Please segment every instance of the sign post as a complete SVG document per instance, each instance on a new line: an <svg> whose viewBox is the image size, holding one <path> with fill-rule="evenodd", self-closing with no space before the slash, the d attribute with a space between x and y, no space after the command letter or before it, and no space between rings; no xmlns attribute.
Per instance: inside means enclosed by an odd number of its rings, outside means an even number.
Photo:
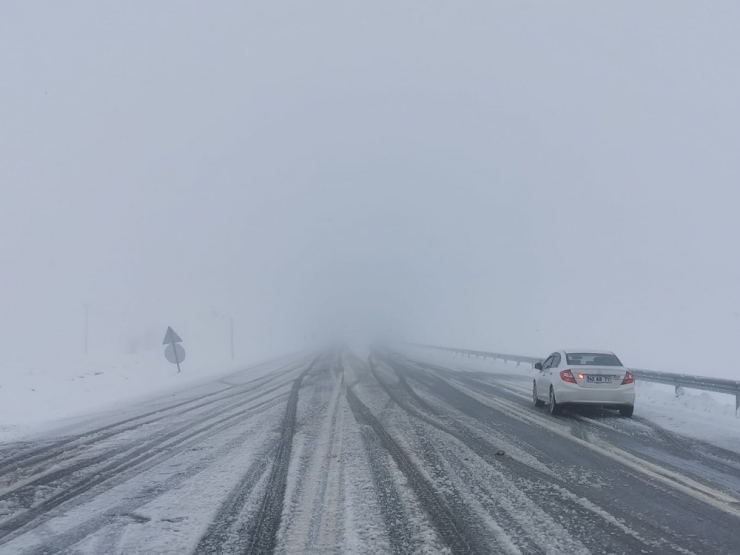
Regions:
<svg viewBox="0 0 740 555"><path fill-rule="evenodd" d="M163 344L167 346L164 353L166 358L169 362L177 365L179 374L181 372L180 363L184 361L186 354L184 349L180 344L182 340L174 331L169 325L164 339Z"/></svg>

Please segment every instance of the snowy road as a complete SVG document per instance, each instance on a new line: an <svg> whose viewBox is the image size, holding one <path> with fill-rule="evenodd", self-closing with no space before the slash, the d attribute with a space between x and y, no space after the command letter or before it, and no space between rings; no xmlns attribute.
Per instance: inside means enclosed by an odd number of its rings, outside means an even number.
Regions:
<svg viewBox="0 0 740 555"><path fill-rule="evenodd" d="M740 455L665 431L645 420L624 420L605 410L554 417L530 405L526 376L466 372L388 352L376 352L366 361L345 350L279 364L256 379L247 372L232 377L207 393L78 433L38 442L0 446L0 554L159 554L348 553L663 554L736 554L740 552Z"/></svg>

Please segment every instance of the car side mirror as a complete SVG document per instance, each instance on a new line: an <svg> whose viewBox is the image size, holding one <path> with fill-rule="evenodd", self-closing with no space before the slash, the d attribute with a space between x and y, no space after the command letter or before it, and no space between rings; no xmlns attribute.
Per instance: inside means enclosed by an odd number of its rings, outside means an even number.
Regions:
<svg viewBox="0 0 740 555"><path fill-rule="evenodd" d="M536 364L535 362L534 368L538 370L542 370L542 364L541 362L537 362Z"/></svg>

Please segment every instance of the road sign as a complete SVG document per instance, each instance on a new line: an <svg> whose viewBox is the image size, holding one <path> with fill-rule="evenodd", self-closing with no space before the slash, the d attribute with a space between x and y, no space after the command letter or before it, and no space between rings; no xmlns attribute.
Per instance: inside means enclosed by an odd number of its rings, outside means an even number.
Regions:
<svg viewBox="0 0 740 555"><path fill-rule="evenodd" d="M174 331L171 327L168 327L163 343L165 345L169 344L178 343L182 342L182 340Z"/></svg>
<svg viewBox="0 0 740 555"><path fill-rule="evenodd" d="M165 356L168 361L174 364L178 364L184 361L186 356L185 350L181 345L177 344L169 344L165 349Z"/></svg>
<svg viewBox="0 0 740 555"><path fill-rule="evenodd" d="M165 356L168 361L174 364L177 364L178 369L178 373L181 371L180 364L185 358L185 349L179 344L182 340L174 331L171 327L168 327L163 343L163 344L168 346L165 349Z"/></svg>

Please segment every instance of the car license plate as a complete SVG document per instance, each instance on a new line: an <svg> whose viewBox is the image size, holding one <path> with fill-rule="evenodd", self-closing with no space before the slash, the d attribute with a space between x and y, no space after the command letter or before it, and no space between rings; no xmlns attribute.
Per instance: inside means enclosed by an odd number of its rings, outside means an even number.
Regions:
<svg viewBox="0 0 740 555"><path fill-rule="evenodd" d="M612 376L587 375L587 382L592 383L611 383L612 381Z"/></svg>

